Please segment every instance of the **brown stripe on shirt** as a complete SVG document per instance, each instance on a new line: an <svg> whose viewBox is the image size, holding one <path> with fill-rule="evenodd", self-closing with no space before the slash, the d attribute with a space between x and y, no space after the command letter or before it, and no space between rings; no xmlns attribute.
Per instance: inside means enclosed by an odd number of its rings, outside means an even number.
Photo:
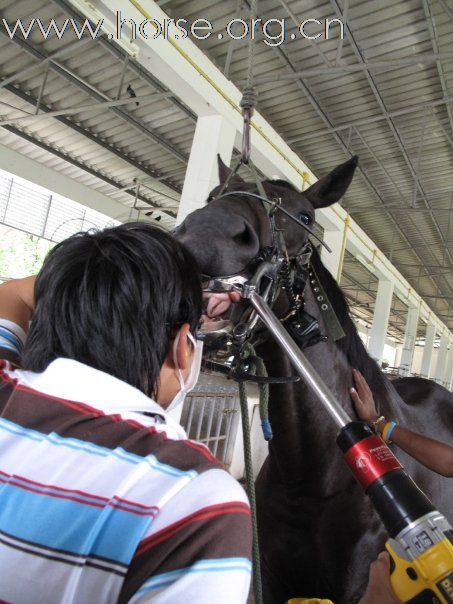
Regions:
<svg viewBox="0 0 453 604"><path fill-rule="evenodd" d="M155 431L154 427L144 426L135 421L122 420L119 415L106 415L86 404L55 398L21 386L14 385L0 374L0 411L1 417L25 428L29 428L47 435L53 432L60 436L89 442L112 450L119 446L130 453L144 457L150 454L154 455L158 461L184 471L195 470L199 473L215 468L223 467L206 448L197 443L167 439L166 435Z"/></svg>
<svg viewBox="0 0 453 604"><path fill-rule="evenodd" d="M242 558L251 559L252 530L249 507L241 502L230 502L205 508L151 536L139 545L137 552L129 567L119 599L118 604L126 603L149 577L189 567L199 560L230 558Z"/></svg>

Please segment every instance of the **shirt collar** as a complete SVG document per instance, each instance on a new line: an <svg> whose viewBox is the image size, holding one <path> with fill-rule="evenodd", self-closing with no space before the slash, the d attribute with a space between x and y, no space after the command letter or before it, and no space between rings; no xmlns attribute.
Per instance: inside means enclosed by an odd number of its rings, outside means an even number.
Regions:
<svg viewBox="0 0 453 604"><path fill-rule="evenodd" d="M134 387L111 375L74 360L63 358L58 358L49 364L42 373L20 370L15 371L20 383L32 389L47 395L68 400L84 403L101 411L106 414L123 414L138 413L157 414L181 437L185 437L185 433L181 426L170 417L159 404Z"/></svg>

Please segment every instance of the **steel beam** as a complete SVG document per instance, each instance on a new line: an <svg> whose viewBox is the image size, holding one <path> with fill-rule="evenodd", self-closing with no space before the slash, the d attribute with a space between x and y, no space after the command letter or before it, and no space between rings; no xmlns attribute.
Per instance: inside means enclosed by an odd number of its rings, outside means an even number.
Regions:
<svg viewBox="0 0 453 604"><path fill-rule="evenodd" d="M330 76L337 74L363 72L371 70L383 70L388 71L392 69L397 69L402 67L423 64L430 64L438 62L441 58L447 61L453 61L453 53L447 53L442 55L437 54L425 55L421 55L420 58L404 57L397 59L390 59L386 61L366 61L360 64L350 65L346 65L336 64L332 66L320 67L298 71L292 74L285 74L278 71L254 78L254 82L256 85L275 82L290 81L301 78L310 77L317 77L325 75ZM239 80L238 84L244 84L247 80Z"/></svg>
<svg viewBox="0 0 453 604"><path fill-rule="evenodd" d="M328 135L334 132L339 132L350 129L352 127L358 127L373 124L378 122L385 121L389 118L398 117L415 113L428 109L451 104L453 103L453 97L448 97L437 101L415 105L404 109L388 112L384 112L380 115L351 122L324 130L314 132L288 139L288 144L294 144L298 142L303 142L317 138L323 135Z"/></svg>
<svg viewBox="0 0 453 604"><path fill-rule="evenodd" d="M439 54L439 51L435 21L428 0L422 0L423 7L426 19L432 47L435 54ZM444 98L448 96L448 89L440 58L436 62L438 74L442 89ZM453 135L453 113L451 107L448 105L446 106L450 125L451 132Z"/></svg>
<svg viewBox="0 0 453 604"><path fill-rule="evenodd" d="M136 188L124 189L123 184L98 172L86 165L43 142L35 139L31 136L12 126L4 126L6 130L46 151L95 177L116 189L126 193L136 199ZM169 215L173 220L176 216L175 212L168 211L148 198L142 196L138 196L139 200L158 210L162 213ZM130 209L129 206L124 206L125 210Z"/></svg>
<svg viewBox="0 0 453 604"><path fill-rule="evenodd" d="M387 122L401 152L408 168L418 187L427 208L431 208L426 195L419 181L418 176L413 167L409 157L402 141L399 133L392 119L387 116ZM376 100L382 111L388 114L388 111L382 98L375 82L369 71L365 71L365 76ZM345 26L348 33L348 41L360 63L364 63L365 61L352 33L351 27L347 23ZM432 215L432 221L442 244L447 248L448 247L442 232L436 219ZM337 0L330 0L340 18L341 16L341 9ZM447 249L447 254L453 262L452 256ZM432 249L428 248L433 255ZM437 54L437 47L434 52ZM446 97L446 92L444 89L444 94ZM426 4L426 0L422 1Z"/></svg>
<svg viewBox="0 0 453 604"><path fill-rule="evenodd" d="M174 201L175 199L175 193L179 195L182 191L172 183L165 180L160 173L148 167L119 149L110 145L88 130L78 125L73 121L68 119L63 116L58 116L55 119L93 142L107 150L127 163L147 175L148 177L157 182L157 186L163 189L161 194L168 197ZM32 95L28 94L10 84L4 87L9 92L29 103L35 106L36 100ZM41 103L41 111L50 113L51 109Z"/></svg>
<svg viewBox="0 0 453 604"><path fill-rule="evenodd" d="M145 95L124 99L108 101L94 104L77 106L67 108L58 110L51 110L41 114L37 113L31 114L26 113L25 115L19 117L0 119L0 126L33 122L48 118L52 118L60 116L73 115L82 112L97 112L115 107L133 104L141 99L150 100L166 96L165 93L156 93L158 94ZM37 104L39 108L40 100L38 96Z"/></svg>
<svg viewBox="0 0 453 604"><path fill-rule="evenodd" d="M27 41L23 40L18 37L14 37L12 41L34 58L41 62L48 62L49 68L50 69L92 98L100 102L111 101L111 99L104 94L100 92L93 86L85 81L66 67L53 61L49 55L47 55L33 46ZM177 149L163 137L122 109L116 107L112 107L108 109L117 117L131 126L147 138L158 144L168 152L182 162L187 164L188 156ZM0 28L0 33L7 37L7 34Z"/></svg>
<svg viewBox="0 0 453 604"><path fill-rule="evenodd" d="M112 41L110 41L102 35L97 42L101 47L121 61L128 59L128 68L137 76L145 82L149 84L157 90L163 92L168 92L169 89L162 85L160 81L142 67L136 60L131 58L128 54ZM64 14L82 21L86 18L71 5L63 0L50 0L50 2L62 10ZM184 104L178 98L174 97L171 102L192 121L196 122L196 115Z"/></svg>
<svg viewBox="0 0 453 604"><path fill-rule="evenodd" d="M38 185L47 188L52 182L52 188L55 193L71 199L117 220L128 207L118 201L113 200L104 194L74 180L20 153L0 144L0 167L14 175L24 177ZM27 135L19 132L18 135L28 141ZM47 150L45 144L41 143L40 147Z"/></svg>

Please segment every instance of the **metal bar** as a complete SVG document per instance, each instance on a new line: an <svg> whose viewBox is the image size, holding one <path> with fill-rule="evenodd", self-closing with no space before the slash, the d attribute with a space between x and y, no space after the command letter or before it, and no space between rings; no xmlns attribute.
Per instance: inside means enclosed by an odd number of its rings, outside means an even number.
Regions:
<svg viewBox="0 0 453 604"><path fill-rule="evenodd" d="M424 191L418 179L406 150L402 141L399 133L392 119L387 116L387 122L389 127L400 150L408 168L412 176L417 182L420 193L427 207L430 207ZM382 111L388 114L387 109L374 80L369 71L365 71L365 76L378 104ZM355 40L350 26L347 23L345 26L348 33L348 41L357 57L361 63L365 62L361 52ZM432 222L443 245L447 246L442 232L436 219L432 215ZM330 0L336 11L341 17L341 11L338 4L338 0ZM431 254L434 256L432 249L428 248ZM451 254L447 251L450 259L452 259ZM446 90L444 94L446 97ZM421 1L426 2L426 0Z"/></svg>
<svg viewBox="0 0 453 604"><path fill-rule="evenodd" d="M39 92L36 107L35 114L37 115L39 112L40 107L43 95L47 81L49 71L47 66L45 70L42 83Z"/></svg>
<svg viewBox="0 0 453 604"><path fill-rule="evenodd" d="M319 398L326 409L339 428L341 428L352 421L346 412L340 405L330 390L290 336L264 300L256 292L252 292L248 298L260 317L265 326L269 329L272 335L280 346L287 354L291 362L304 381L314 392Z"/></svg>
<svg viewBox="0 0 453 604"><path fill-rule="evenodd" d="M160 81L148 72L144 70L142 66L133 59L129 59L129 69L135 73L138 77L158 90L164 92L169 92L168 88L162 85ZM109 40L103 36L97 39L97 44L120 61L124 61L127 56L129 57L128 53L114 42ZM51 0L51 3L60 8L62 12L82 21L86 18L72 6L63 0ZM191 110L175 97L171 99L172 104L174 105L192 121L196 123L197 117Z"/></svg>
<svg viewBox="0 0 453 604"><path fill-rule="evenodd" d="M438 0L446 14L447 14L453 22L453 12L448 6L445 1L446 0Z"/></svg>
<svg viewBox="0 0 453 604"><path fill-rule="evenodd" d="M11 196L12 189L14 181L13 177L12 179L11 177L9 184L8 191L6 195L6 199L4 211L2 221L2 223L5 223L8 209Z"/></svg>
<svg viewBox="0 0 453 604"><path fill-rule="evenodd" d="M291 144L301 141L305 141L317 138L321 135L326 135L343 131L349 129L351 126L358 127L384 121L388 118L400 117L401 116L422 111L426 108L432 108L453 103L453 97L448 97L434 102L417 105L404 109L389 112L385 112L381 115L363 119L348 123L339 126L328 128L324 131L318 131L301 136L288 139L288 143Z"/></svg>
<svg viewBox="0 0 453 604"><path fill-rule="evenodd" d="M188 156L177 149L163 137L152 130L147 126L128 113L118 107L113 107L108 110L127 123L149 139L158 144L183 163L188 163ZM91 97L101 102L113 100L93 87L81 78L66 67L55 63L54 61L49 61L49 65L52 70ZM50 57L37 49L28 42L15 36L12 41L40 62L47 61ZM7 37L7 34L0 28L0 33Z"/></svg>
<svg viewBox="0 0 453 604"><path fill-rule="evenodd" d="M61 152L41 141L39 141L26 133L12 126L4 126L5 129L19 137L41 148L55 156L73 165L83 171L88 173L105 182L114 188L121 189L122 185L111 178L99 173L75 159ZM158 205L147 198L140 196L140 200L163 213L175 218L176 214L173 212L167 212L164 207ZM127 193L127 194L135 198L135 189L132 188L123 192ZM128 209L126 205L124 209Z"/></svg>
<svg viewBox="0 0 453 604"><path fill-rule="evenodd" d="M296 84L304 94L318 115L328 127L331 133L344 152L349 159L352 154L347 148L342 138L337 133L328 117L313 94L301 79L297 79ZM410 245L409 239L388 210L386 209L386 205L384 200L361 166L359 164L358 171L362 176L366 185L368 186L382 205L384 210L392 221L401 237ZM294 73L297 71L291 61L281 47L281 46L274 47L282 58L285 65ZM432 281L437 290L441 290L433 278ZM414 252L422 264L424 262L419 255ZM248 5L250 5L249 0L246 0Z"/></svg>
<svg viewBox="0 0 453 604"><path fill-rule="evenodd" d="M47 118L53 118L58 116L73 115L82 112L94 112L114 107L132 104L141 99L152 99L165 96L165 93L156 93L158 94L147 95L124 99L108 101L88 105L84 105L46 112L42 114L30 114L15 118L0 120L0 126L26 122L26 123Z"/></svg>
<svg viewBox="0 0 453 604"><path fill-rule="evenodd" d="M453 270L453 267L444 266L440 265L425 265L422 267L428 270L431 269L438 269L436 268L442 269ZM417 264L405 263L398 263L398 266L400 266L416 268L420 265Z"/></svg>
<svg viewBox="0 0 453 604"><path fill-rule="evenodd" d="M360 64L348 65L338 65L300 70L292 74L285 74L278 71L268 73L267 75L257 76L254 80L256 84L261 84L285 81L308 77L331 76L338 73L343 74L361 72L372 70L381 70L388 71L392 69L398 69L402 67L424 64L436 63L439 59L439 55L431 55L427 57L415 58L404 58L379 62L367 61ZM444 61L453 61L453 53L448 53L442 57ZM246 80L239 80L238 84L243 84Z"/></svg>
<svg viewBox="0 0 453 604"><path fill-rule="evenodd" d="M400 197L404 202L408 202L407 201L397 185L386 169L382 163L376 155L370 146L361 134L357 127L354 127L354 130L364 146L365 146L379 167L384 173L387 178L392 184ZM389 210L394 208L393 206L387 205L386 206Z"/></svg>
<svg viewBox="0 0 453 604"><path fill-rule="evenodd" d="M123 62L122 72L121 73L120 80L116 97L116 100L120 98L123 86L128 64L129 64L130 56L128 55L127 54Z"/></svg>
<svg viewBox="0 0 453 604"><path fill-rule="evenodd" d="M439 54L439 50L435 20L428 1L426 0L422 0L423 7L427 24L431 43L434 53ZM446 97L448 94L448 89L442 65L439 58L436 63L438 74L442 89L443 96ZM451 131L453 135L453 113L450 106L447 104L447 112Z"/></svg>
<svg viewBox="0 0 453 604"><path fill-rule="evenodd" d="M44 238L47 228L48 219L50 212L51 207L53 198L52 194L49 195L49 200L48 205L46 210L46 214L43 225L41 236Z"/></svg>
<svg viewBox="0 0 453 604"><path fill-rule="evenodd" d="M223 407L221 411L219 408L219 412L217 418L215 433L215 438L214 445L212 449L212 455L217 456L218 445L219 443L219 438L224 417L224 414L226 402L225 396L223 399Z"/></svg>
<svg viewBox="0 0 453 604"><path fill-rule="evenodd" d="M366 141L362 136L356 126L354 129L358 137L368 150L377 164L384 173L389 181L393 184L393 186L404 203L407 203L407 201L397 185L394 181L391 176ZM397 209L406 211L406 208L396 208L393 206L386 205L386 210L387 209L394 224L396 225L397 223L394 218L392 213ZM423 241L425 238L423 234L420 230L417 225L413 224ZM440 287L438 286L434 279L431 279L438 291L440 291ZM430 250L429 246L426 247ZM433 256L435 255L431 252ZM423 264L421 258L420 260Z"/></svg>
<svg viewBox="0 0 453 604"><path fill-rule="evenodd" d="M229 465L231 463L231 459L229 454L231 439L232 441L232 432L233 418L235 414L235 409L233 409L231 413L229 413L227 417L226 428L225 432L226 436L224 448L224 452L222 458L222 462ZM233 404L237 404L236 399L232 399ZM229 458L227 460L227 453Z"/></svg>
<svg viewBox="0 0 453 604"><path fill-rule="evenodd" d="M200 438L202 425L204 417L204 411L206 400L206 396L202 397L202 402L198 404L198 412L199 414L197 424L196 433L194 438L195 440L199 440Z"/></svg>
<svg viewBox="0 0 453 604"><path fill-rule="evenodd" d="M58 121L62 123L69 128L77 132L88 139L107 150L146 175L153 180L161 182L167 188L179 194L182 190L172 183L166 181L164 176L155 170L137 161L116 147L110 145L91 132L78 125L73 121L62 116L54 118ZM34 105L36 104L36 98L11 85L7 85L5 89L25 101ZM41 103L41 111L50 112L50 108ZM159 193L164 196L167 194L163 191ZM10 126L3 126L7 129ZM157 205L154 207L163 207ZM173 201L173 197L169 196Z"/></svg>
<svg viewBox="0 0 453 604"><path fill-rule="evenodd" d="M297 29L300 27L301 20L297 17L288 4L285 0L278 0L282 6L287 12ZM312 47L317 53L321 58L326 65L331 66L330 62L320 48L320 45L308 38L308 41ZM250 2L246 3L250 6Z"/></svg>
<svg viewBox="0 0 453 604"><path fill-rule="evenodd" d="M189 409L188 418L186 422L186 431L189 436L191 432L192 423L195 405L195 396L190 396L192 397L189 397L190 402L189 405Z"/></svg>
<svg viewBox="0 0 453 604"><path fill-rule="evenodd" d="M437 123L441 129L450 145L453 147L453 138L449 135L447 131L444 127L439 118L433 109L434 108L429 108L430 111L436 120Z"/></svg>
<svg viewBox="0 0 453 604"><path fill-rule="evenodd" d="M228 43L227 52L223 73L227 77L229 77L229 72L235 44L235 40L232 36ZM237 0L236 9L233 20L239 17L243 4L243 0Z"/></svg>
<svg viewBox="0 0 453 604"><path fill-rule="evenodd" d="M78 40L55 52L43 57L41 61L17 72L6 78L0 83L0 89L9 84L15 81L19 78L24 78L25 76L40 70L44 67L48 69L49 65L56 57L60 57L75 49L80 50L81 46L85 45L88 41L88 39L84 40ZM16 41L15 36L12 40L1 28L0 32L11 41Z"/></svg>
<svg viewBox="0 0 453 604"><path fill-rule="evenodd" d="M339 64L341 57L344 38L343 36L340 36L337 47L336 57L335 62L335 66L339 66ZM347 22L347 15L349 7L349 0L344 0L343 7L342 16L342 20L343 22Z"/></svg>
<svg viewBox="0 0 453 604"><path fill-rule="evenodd" d="M393 212L398 211L403 211L409 214L417 212L426 213L451 212L450 208L421 208L403 207L395 205L386 205L387 209ZM374 206L352 207L348 206L347 209L349 213L368 212L376 212L374 211L382 212L382 207L377 208Z"/></svg>
<svg viewBox="0 0 453 604"><path fill-rule="evenodd" d="M416 175L414 179L414 188L412 202L412 208L415 208L416 204L417 194L417 190L419 187L420 182L419 181L419 177L420 163L424 142L425 133L426 127L426 109L423 113L422 123L423 123L421 136L420 137L419 145L417 155L415 170Z"/></svg>
<svg viewBox="0 0 453 604"><path fill-rule="evenodd" d="M215 399L211 399L210 409L209 412L206 430L206 437L208 443L210 439L210 438L213 419L215 408Z"/></svg>

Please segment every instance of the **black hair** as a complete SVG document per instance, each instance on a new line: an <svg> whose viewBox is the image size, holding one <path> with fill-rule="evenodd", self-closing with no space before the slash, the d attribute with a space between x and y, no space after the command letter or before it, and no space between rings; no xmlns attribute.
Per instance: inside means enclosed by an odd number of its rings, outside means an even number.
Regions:
<svg viewBox="0 0 453 604"><path fill-rule="evenodd" d="M182 324L189 323L191 331L195 331L201 317L201 281L198 266L192 254L171 235L160 228L142 223L129 223L100 231L76 234L60 243L49 253L37 278L35 286L35 310L22 358L23 369L41 373L55 358L62 357L72 359L108 373L150 395L157 394L157 380L171 341Z"/></svg>

